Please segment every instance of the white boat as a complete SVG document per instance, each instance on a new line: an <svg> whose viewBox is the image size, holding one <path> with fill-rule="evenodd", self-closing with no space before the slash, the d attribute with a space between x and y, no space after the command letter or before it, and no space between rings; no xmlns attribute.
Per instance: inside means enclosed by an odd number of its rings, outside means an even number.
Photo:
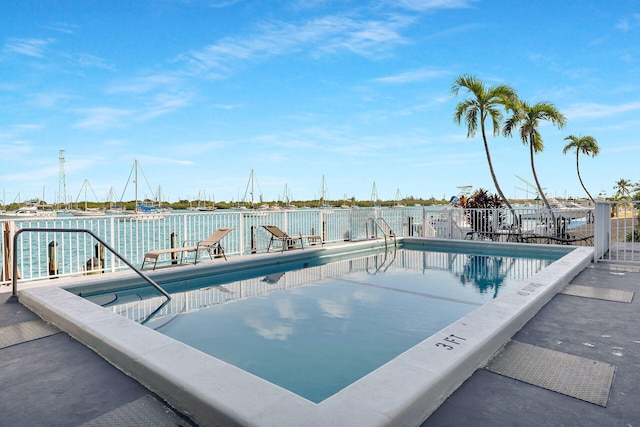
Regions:
<svg viewBox="0 0 640 427"><path fill-rule="evenodd" d="M87 207L83 210L76 209L71 211L71 212L73 216L84 217L89 217L104 216L106 213L104 209L96 208L89 208Z"/></svg>
<svg viewBox="0 0 640 427"><path fill-rule="evenodd" d="M138 197L138 173L139 165L137 160L135 160L134 164L125 188L125 192L128 184L131 179L131 175L134 174L135 201L136 205L135 209L131 210L123 210L124 215L119 218L122 221L156 220L164 218L164 214L159 211L155 206L138 205L139 200Z"/></svg>
<svg viewBox="0 0 640 427"><path fill-rule="evenodd" d="M395 204L394 202L393 208L404 208L407 206L404 204L400 202L405 198L403 198L399 188L397 188L395 199Z"/></svg>
<svg viewBox="0 0 640 427"><path fill-rule="evenodd" d="M76 199L76 208L81 193L84 189L84 210L79 209L77 208L70 211L73 216L86 217L104 216L106 214L104 208L89 208L87 205L87 190L91 189L91 191L97 201L97 197L95 193L88 180L85 179Z"/></svg>
<svg viewBox="0 0 640 427"><path fill-rule="evenodd" d="M207 203L206 198L206 190L201 190L203 191L198 193L198 205L195 209L195 210L203 212L209 212L217 210L217 208L215 205L215 201L212 195L212 201L210 207ZM201 204L202 201L202 206Z"/></svg>
<svg viewBox="0 0 640 427"><path fill-rule="evenodd" d="M152 206L138 205L135 210L125 210L124 215L119 218L122 221L129 221L158 220L163 219L165 215L156 208Z"/></svg>
<svg viewBox="0 0 640 427"><path fill-rule="evenodd" d="M242 201L243 205L238 207L241 209L246 207L247 200L250 204L248 209L268 209L268 205L263 204L263 198L261 190L253 169L252 168L250 175L245 191ZM258 188L259 194L259 200L260 206L256 205L254 198L254 194L255 186L259 187ZM247 199L247 194L251 195L249 201Z"/></svg>
<svg viewBox="0 0 640 427"><path fill-rule="evenodd" d="M1 219L25 220L32 219L43 219L54 218L58 215L55 211L51 210L40 210L38 206L32 205L34 206L23 206L14 211L6 212L0 215Z"/></svg>

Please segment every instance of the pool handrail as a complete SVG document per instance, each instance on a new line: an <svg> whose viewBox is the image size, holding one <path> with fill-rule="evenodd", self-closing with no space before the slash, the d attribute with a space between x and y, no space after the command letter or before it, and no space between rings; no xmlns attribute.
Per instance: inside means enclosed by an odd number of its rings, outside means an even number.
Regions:
<svg viewBox="0 0 640 427"><path fill-rule="evenodd" d="M380 217L376 218L371 217L368 221L373 221L377 230L378 228L382 233L384 237L385 245L385 249L386 251L388 246L387 243L387 237L392 237L394 241L394 247L398 247L397 246L396 234L384 218ZM384 226L384 228L380 223L381 221Z"/></svg>
<svg viewBox="0 0 640 427"><path fill-rule="evenodd" d="M65 233L86 233L90 235L128 266L141 277L165 296L167 300L171 300L171 296L159 285L152 279L122 256L92 231L87 229L45 228L22 228L17 230L13 238L13 265L12 288L12 297L17 298L18 255L17 246L18 236L24 232L42 232Z"/></svg>

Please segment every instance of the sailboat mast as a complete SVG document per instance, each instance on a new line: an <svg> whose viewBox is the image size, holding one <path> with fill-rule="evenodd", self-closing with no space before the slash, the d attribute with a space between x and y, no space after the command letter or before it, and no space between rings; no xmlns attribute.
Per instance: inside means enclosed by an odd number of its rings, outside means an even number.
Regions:
<svg viewBox="0 0 640 427"><path fill-rule="evenodd" d="M137 158L134 162L135 173L134 177L135 191L135 203L134 210L136 210L137 212L138 206L138 163Z"/></svg>

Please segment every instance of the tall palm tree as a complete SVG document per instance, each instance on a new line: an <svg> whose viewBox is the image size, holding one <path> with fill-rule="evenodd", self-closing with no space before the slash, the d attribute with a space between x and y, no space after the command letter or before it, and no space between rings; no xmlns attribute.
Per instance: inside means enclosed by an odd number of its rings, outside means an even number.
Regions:
<svg viewBox="0 0 640 427"><path fill-rule="evenodd" d="M544 148L543 141L538 129L541 120L548 121L560 128L564 127L566 123L566 118L551 103L544 101L531 105L524 101L516 99L510 104L506 106L508 111L512 112L512 116L506 120L503 132L505 136L510 136L517 127L522 143L530 147L530 158L533 175L541 198L542 198L546 208L551 212L552 217L555 220L548 201L539 182L535 168L534 159L534 154L542 152Z"/></svg>
<svg viewBox="0 0 640 427"><path fill-rule="evenodd" d="M458 104L454 116L454 122L460 124L463 119L467 127L467 139L475 136L479 125L483 139L485 151L492 179L498 193L509 209L513 212L513 208L503 193L498 183L493 167L485 130L485 120L490 116L492 123L494 136L499 135L503 115L499 108L504 106L511 99L517 96L515 92L509 85L497 85L487 87L484 82L471 75L466 74L458 77L451 86L451 92L454 96L458 95L459 90L463 88L467 90L471 96ZM517 220L515 214L513 220Z"/></svg>
<svg viewBox="0 0 640 427"><path fill-rule="evenodd" d="M567 136L564 141L571 141L563 148L563 154L566 154L570 149L575 149L576 155L576 167L579 180L583 188L589 197L592 203L596 204L593 198L585 186L581 178L578 160L580 153L594 157L600 153L600 149L595 138L591 136L578 137L573 135Z"/></svg>

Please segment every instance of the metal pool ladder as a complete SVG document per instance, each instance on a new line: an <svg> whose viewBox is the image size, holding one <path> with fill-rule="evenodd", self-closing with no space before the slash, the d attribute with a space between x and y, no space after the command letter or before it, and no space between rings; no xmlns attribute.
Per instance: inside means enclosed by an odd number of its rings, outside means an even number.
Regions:
<svg viewBox="0 0 640 427"><path fill-rule="evenodd" d="M159 285L147 275L138 269L93 232L87 229L75 229L53 228L24 228L16 230L13 240L13 258L12 297L17 298L17 283L18 269L17 260L18 262L17 240L19 235L24 232L41 232L64 233L86 233L90 235L122 261L146 281L164 295L167 299L167 301L171 300L171 296Z"/></svg>
<svg viewBox="0 0 640 427"><path fill-rule="evenodd" d="M385 241L385 250L387 250L388 244L387 242L388 238L392 238L394 243L394 247L397 247L396 235L389 225L382 217L376 218L371 217L368 221L372 221L374 223L375 227L374 227L376 231L381 231ZM377 232L376 235L377 238Z"/></svg>

